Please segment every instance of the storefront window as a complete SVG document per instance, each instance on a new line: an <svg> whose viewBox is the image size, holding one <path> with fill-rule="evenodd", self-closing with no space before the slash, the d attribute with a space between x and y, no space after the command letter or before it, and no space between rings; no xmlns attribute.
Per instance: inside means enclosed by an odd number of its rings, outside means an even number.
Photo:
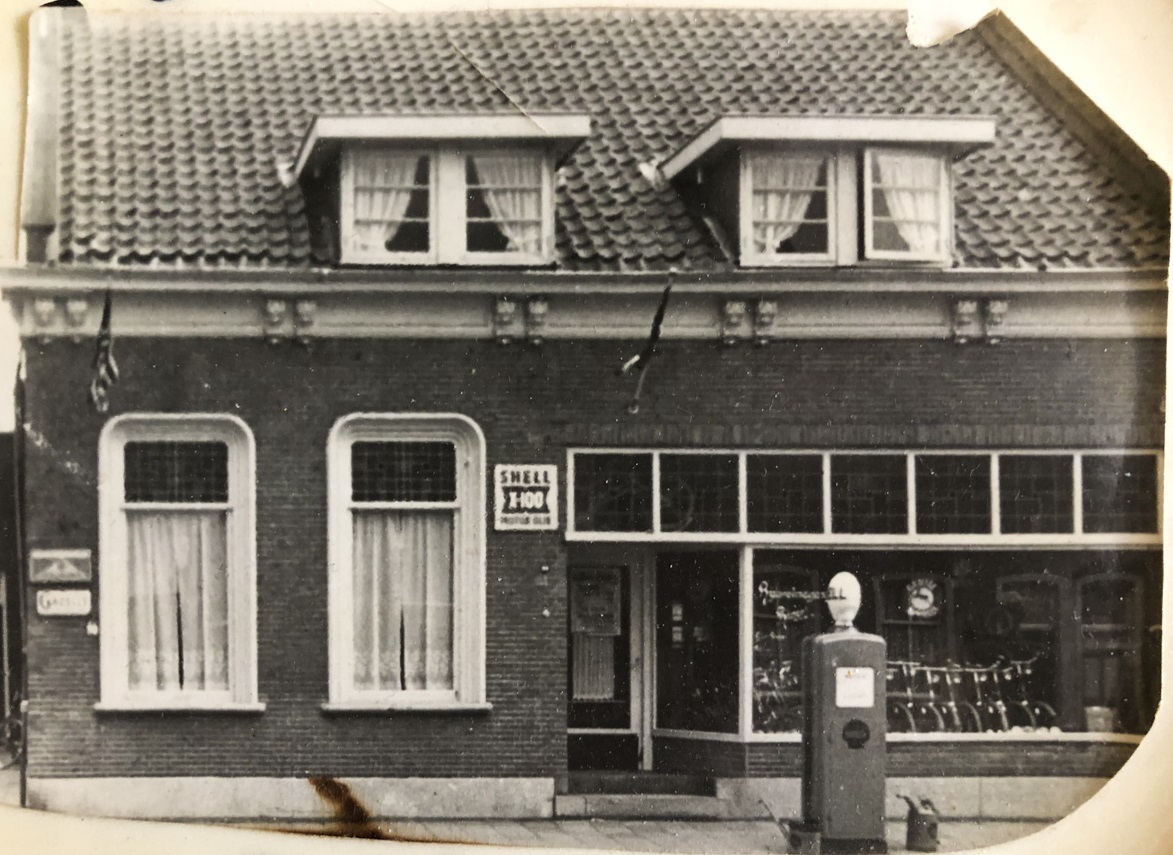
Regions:
<svg viewBox="0 0 1173 855"><path fill-rule="evenodd" d="M846 454L831 456L832 505L832 530L837 533L900 534L908 532L907 487L907 457L901 454L853 455Z"/></svg>
<svg viewBox="0 0 1173 855"><path fill-rule="evenodd" d="M1083 531L1090 533L1149 533L1157 531L1157 469L1155 456L1146 454L1128 455L1100 455L1084 454L1082 460Z"/></svg>
<svg viewBox="0 0 1173 855"><path fill-rule="evenodd" d="M656 723L657 728L735 733L738 727L738 553L697 551L659 555L656 574L657 690Z"/></svg>
<svg viewBox="0 0 1173 855"><path fill-rule="evenodd" d="M759 532L799 533L823 531L823 460L821 455L747 455L747 506L749 531Z"/></svg>
<svg viewBox="0 0 1173 855"><path fill-rule="evenodd" d="M754 731L760 733L799 732L802 726L802 690L800 668L801 643L804 637L818 632L822 628L824 607L821 600L809 598L810 594L818 591L818 575L804 567L772 563L768 553L762 552L760 561L755 562L754 585L751 595L753 602L753 655L752 722Z"/></svg>
<svg viewBox="0 0 1173 855"><path fill-rule="evenodd" d="M932 534L987 533L991 530L990 461L989 455L917 455L916 460L916 523L918 533Z"/></svg>
<svg viewBox="0 0 1173 855"><path fill-rule="evenodd" d="M680 454L661 454L660 459L660 527L663 532L736 532L739 527L738 500L738 463L736 455Z"/></svg>
<svg viewBox="0 0 1173 855"><path fill-rule="evenodd" d="M648 532L652 531L652 456L648 454L585 454L576 456L574 485L575 515L575 527L581 531Z"/></svg>
<svg viewBox="0 0 1173 855"><path fill-rule="evenodd" d="M1018 455L1002 454L999 459L999 491L1001 507L1001 531L1008 534L1035 533L1070 533L1073 529L1073 458L1069 455Z"/></svg>
<svg viewBox="0 0 1173 855"><path fill-rule="evenodd" d="M754 550L752 720L754 733L796 733L801 727L799 656L803 637L827 628L825 605L800 594L823 591L832 576L843 569L854 573L864 585L864 602L855 626L884 636L888 646L888 728L893 733L970 733L1086 731L1145 733L1150 725L1158 702L1159 637L1145 628L1160 623L1161 560L1158 551L1066 550L919 550Z"/></svg>

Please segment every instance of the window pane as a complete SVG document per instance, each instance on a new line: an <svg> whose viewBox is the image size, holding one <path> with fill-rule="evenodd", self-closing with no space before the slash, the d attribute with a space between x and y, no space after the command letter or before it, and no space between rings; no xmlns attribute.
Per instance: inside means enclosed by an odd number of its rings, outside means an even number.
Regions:
<svg viewBox="0 0 1173 855"><path fill-rule="evenodd" d="M906 459L904 455L831 455L832 504L832 530L837 533L883 533L904 534L908 532Z"/></svg>
<svg viewBox="0 0 1173 855"><path fill-rule="evenodd" d="M794 153L772 153L751 156L750 171L752 183L752 220L754 251L760 254L828 253L828 177L829 159L822 155Z"/></svg>
<svg viewBox="0 0 1173 855"><path fill-rule="evenodd" d="M353 513L353 539L354 687L359 690L397 691L416 690L444 690L453 688L453 518L451 511L362 511Z"/></svg>
<svg viewBox="0 0 1173 855"><path fill-rule="evenodd" d="M353 246L360 251L425 252L429 249L430 187L430 158L423 154L356 150L353 154Z"/></svg>
<svg viewBox="0 0 1173 855"><path fill-rule="evenodd" d="M802 639L818 631L824 603L787 597L788 592L809 593L818 589L815 573L798 567L769 565L768 553L756 552L755 557L753 600L753 727L755 732L798 732L802 724L802 703L800 665Z"/></svg>
<svg viewBox="0 0 1173 855"><path fill-rule="evenodd" d="M451 442L383 441L357 441L352 444L351 455L352 500L357 501L412 502L443 502L456 500L455 449Z"/></svg>
<svg viewBox="0 0 1173 855"><path fill-rule="evenodd" d="M661 530L673 532L708 531L737 531L739 526L738 506L739 502L737 457L733 455L713 455L693 454L683 455L663 454L660 458L660 506Z"/></svg>
<svg viewBox="0 0 1173 855"><path fill-rule="evenodd" d="M821 455L747 455L747 513L749 530L757 532L823 532L823 484Z"/></svg>
<svg viewBox="0 0 1173 855"><path fill-rule="evenodd" d="M991 533L990 457L986 455L917 455L916 460L916 516L918 533L931 534L964 533Z"/></svg>
<svg viewBox="0 0 1173 855"><path fill-rule="evenodd" d="M175 513L131 512L127 514L128 634L129 689L133 690L204 691L228 689L228 593L226 514L221 511L206 513Z"/></svg>
<svg viewBox="0 0 1173 855"><path fill-rule="evenodd" d="M171 502L175 503L228 502L228 445L221 441L198 441L184 442L162 441L126 442L124 449L124 495L127 502Z"/></svg>
<svg viewBox="0 0 1173 855"><path fill-rule="evenodd" d="M868 152L867 161L871 188L872 240L871 249L923 256L934 256L942 254L942 161L939 156L912 151L873 149Z"/></svg>
<svg viewBox="0 0 1173 855"><path fill-rule="evenodd" d="M1083 530L1088 533L1155 533L1157 528L1157 459L1155 455L1083 455L1082 463Z"/></svg>
<svg viewBox="0 0 1173 855"><path fill-rule="evenodd" d="M1001 455L999 463L999 472L1001 512L1001 528L1003 533L1070 533L1073 529L1073 492L1072 457L1067 455Z"/></svg>
<svg viewBox="0 0 1173 855"><path fill-rule="evenodd" d="M535 154L486 155L469 155L466 159L467 200L466 205L467 247L469 251L486 252L519 252L535 254L541 252L542 222L542 158Z"/></svg>
<svg viewBox="0 0 1173 855"><path fill-rule="evenodd" d="M603 454L581 453L575 455L574 495L575 499L575 528L581 531L607 531L650 532L652 528L652 460L649 454Z"/></svg>

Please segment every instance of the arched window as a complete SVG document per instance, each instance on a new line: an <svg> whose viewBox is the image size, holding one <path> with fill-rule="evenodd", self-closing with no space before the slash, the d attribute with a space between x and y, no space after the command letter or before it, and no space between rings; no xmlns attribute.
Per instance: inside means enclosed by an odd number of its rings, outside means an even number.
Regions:
<svg viewBox="0 0 1173 855"><path fill-rule="evenodd" d="M102 432L99 449L101 673L101 706L121 709L256 708L255 480L253 436L243 421L227 414L126 414L110 420Z"/></svg>
<svg viewBox="0 0 1173 855"><path fill-rule="evenodd" d="M483 434L473 421L458 415L353 414L336 423L329 439L330 663L330 705L339 707L422 708L484 705L484 578L485 474Z"/></svg>

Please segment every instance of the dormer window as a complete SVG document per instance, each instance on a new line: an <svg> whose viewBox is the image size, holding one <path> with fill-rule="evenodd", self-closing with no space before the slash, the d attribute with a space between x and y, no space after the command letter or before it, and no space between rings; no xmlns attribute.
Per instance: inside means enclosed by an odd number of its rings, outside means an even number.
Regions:
<svg viewBox="0 0 1173 855"><path fill-rule="evenodd" d="M946 257L951 243L947 230L950 223L950 187L948 163L943 154L909 149L889 148L872 148L864 150L864 252L866 257L877 259L934 260Z"/></svg>
<svg viewBox="0 0 1173 855"><path fill-rule="evenodd" d="M847 265L862 259L883 261L944 262L949 256L950 189L947 157L940 152L907 148L841 146L831 151L750 149L742 153L741 261L751 265Z"/></svg>
<svg viewBox="0 0 1173 855"><path fill-rule="evenodd" d="M343 263L457 264L476 263L544 263L552 257L553 215L552 179L549 159L542 150L505 150L467 151L444 147L425 150L361 147L344 152L342 181L341 256Z"/></svg>
<svg viewBox="0 0 1173 855"><path fill-rule="evenodd" d="M554 261L554 173L559 161L589 133L590 118L581 114L473 115L418 115L363 117L318 117L310 127L292 171L305 190L308 207L318 207L318 217L311 216L312 228L338 230L331 236L339 263L371 265L537 265ZM321 207L333 208L334 216L321 216Z"/></svg>
<svg viewBox="0 0 1173 855"><path fill-rule="evenodd" d="M661 172L709 215L711 224L725 232L741 266L849 266L861 264L947 264L951 258L952 237L951 160L977 147L993 142L994 121L980 117L800 116L796 117L726 116L714 122L660 166Z"/></svg>

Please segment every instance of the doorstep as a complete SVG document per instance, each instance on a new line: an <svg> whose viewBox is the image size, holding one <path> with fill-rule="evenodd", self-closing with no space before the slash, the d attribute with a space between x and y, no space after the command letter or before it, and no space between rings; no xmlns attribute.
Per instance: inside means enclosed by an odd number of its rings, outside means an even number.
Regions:
<svg viewBox="0 0 1173 855"><path fill-rule="evenodd" d="M553 810L555 818L597 819L670 820L716 821L759 819L768 818L764 806L759 814L747 810L731 801L713 796L652 793L592 793L588 794L563 794L555 796Z"/></svg>

